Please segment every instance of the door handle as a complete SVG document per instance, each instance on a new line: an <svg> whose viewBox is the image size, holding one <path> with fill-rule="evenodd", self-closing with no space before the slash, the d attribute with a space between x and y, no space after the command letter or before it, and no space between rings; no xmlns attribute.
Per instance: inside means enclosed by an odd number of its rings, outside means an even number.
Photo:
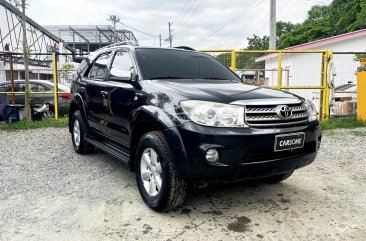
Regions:
<svg viewBox="0 0 366 241"><path fill-rule="evenodd" d="M102 91L100 92L101 94L104 98L108 98L109 94L110 93L106 91Z"/></svg>

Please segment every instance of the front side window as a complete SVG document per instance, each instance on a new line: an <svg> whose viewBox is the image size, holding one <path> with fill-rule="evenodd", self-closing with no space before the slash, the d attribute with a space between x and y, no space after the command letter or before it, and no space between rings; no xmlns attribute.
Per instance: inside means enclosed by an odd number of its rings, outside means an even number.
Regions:
<svg viewBox="0 0 366 241"><path fill-rule="evenodd" d="M101 55L94 61L92 66L88 74L88 78L100 79L104 79L105 78L108 71L108 64L110 57L111 53L105 53Z"/></svg>
<svg viewBox="0 0 366 241"><path fill-rule="evenodd" d="M238 77L220 62L211 56L202 53L189 51L185 51L170 49L137 48L136 51L139 62L145 79L200 79L223 80L234 80L241 81Z"/></svg>
<svg viewBox="0 0 366 241"><path fill-rule="evenodd" d="M117 51L114 58L112 65L112 68L117 68L125 70L129 70L133 67L133 63L131 58L129 54L127 52L123 51Z"/></svg>

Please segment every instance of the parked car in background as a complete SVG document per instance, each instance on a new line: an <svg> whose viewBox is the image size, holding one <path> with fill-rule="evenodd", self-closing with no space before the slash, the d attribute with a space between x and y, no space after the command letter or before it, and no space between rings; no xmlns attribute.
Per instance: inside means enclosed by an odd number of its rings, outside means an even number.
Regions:
<svg viewBox="0 0 366 241"><path fill-rule="evenodd" d="M60 94L58 99L59 105L59 115L67 115L69 111L69 107L71 95L70 92L70 88L64 85L58 84L58 92L65 92ZM33 94L31 98L31 105L35 107L43 106L43 104L47 104L49 107L49 114L54 115L54 97L53 92L48 94ZM44 80L30 80L29 83L30 84L29 88L32 93L43 92L51 92L54 90L54 85L52 82ZM15 80L14 83L14 92L25 92L25 80ZM11 92L11 82L2 82L0 85L0 92ZM25 99L25 94L15 94L15 104L24 105ZM8 94L9 104L11 101L11 94Z"/></svg>

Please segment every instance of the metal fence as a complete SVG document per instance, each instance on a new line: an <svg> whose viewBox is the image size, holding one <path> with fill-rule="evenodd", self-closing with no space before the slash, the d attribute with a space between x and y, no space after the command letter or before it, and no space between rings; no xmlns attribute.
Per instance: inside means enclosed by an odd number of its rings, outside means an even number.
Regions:
<svg viewBox="0 0 366 241"><path fill-rule="evenodd" d="M39 104L39 99L45 99L49 100L50 111L57 120L59 114L67 114L67 110L59 111L59 103L62 102L65 106L70 97L70 84L76 73L76 67L71 54L67 54L45 53L43 54L30 54L29 59L29 75L30 83L29 88L31 99L30 103L34 107ZM25 85L24 81L25 77L25 72L24 61L22 53L6 52L0 52L0 95L7 95L11 105L22 106L24 106L25 96Z"/></svg>
<svg viewBox="0 0 366 241"><path fill-rule="evenodd" d="M297 94L313 101L317 107L319 118L323 121L329 119L329 96L330 94L328 82L328 73L329 63L332 58L332 51L289 51L285 50L281 51L238 50L203 50L203 52L209 53L228 66L240 76L243 83L263 86L267 86L272 88L285 90Z"/></svg>
<svg viewBox="0 0 366 241"><path fill-rule="evenodd" d="M322 121L327 120L332 112L334 115L334 99L347 97L353 100L357 99L356 88L356 72L359 65L359 58L366 56L365 52L343 52L321 51L278 51L234 50L202 50L212 55L229 67L241 77L243 83L274 88L292 92L313 101L317 106L319 117ZM41 95L52 95L53 99L52 107L54 111L55 118L59 118L58 103L69 91L69 87L76 74L77 63L73 62L72 54L43 53L45 54L30 55L29 70L31 80L38 80L52 85L52 89L40 88L35 85L31 85L30 91L34 97ZM19 84L19 81L24 80L25 75L22 53L0 52L0 94L7 94L12 104L24 104L24 85Z"/></svg>

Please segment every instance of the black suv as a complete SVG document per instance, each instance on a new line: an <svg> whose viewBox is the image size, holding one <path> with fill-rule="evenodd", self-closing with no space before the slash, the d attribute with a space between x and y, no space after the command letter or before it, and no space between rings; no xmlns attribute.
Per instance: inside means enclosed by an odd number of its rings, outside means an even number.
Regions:
<svg viewBox="0 0 366 241"><path fill-rule="evenodd" d="M70 110L69 126L75 151L81 154L92 152L95 147L108 153L128 165L136 174L137 186L144 201L151 208L157 211L168 211L183 203L189 184L216 181L230 181L261 178L274 184L287 178L297 169L313 162L317 154L321 140L321 133L315 107L311 102L287 92L242 84L239 77L215 58L207 54L184 49L168 48L152 48L118 44L102 48L81 63L76 78L71 87L72 96Z"/></svg>

